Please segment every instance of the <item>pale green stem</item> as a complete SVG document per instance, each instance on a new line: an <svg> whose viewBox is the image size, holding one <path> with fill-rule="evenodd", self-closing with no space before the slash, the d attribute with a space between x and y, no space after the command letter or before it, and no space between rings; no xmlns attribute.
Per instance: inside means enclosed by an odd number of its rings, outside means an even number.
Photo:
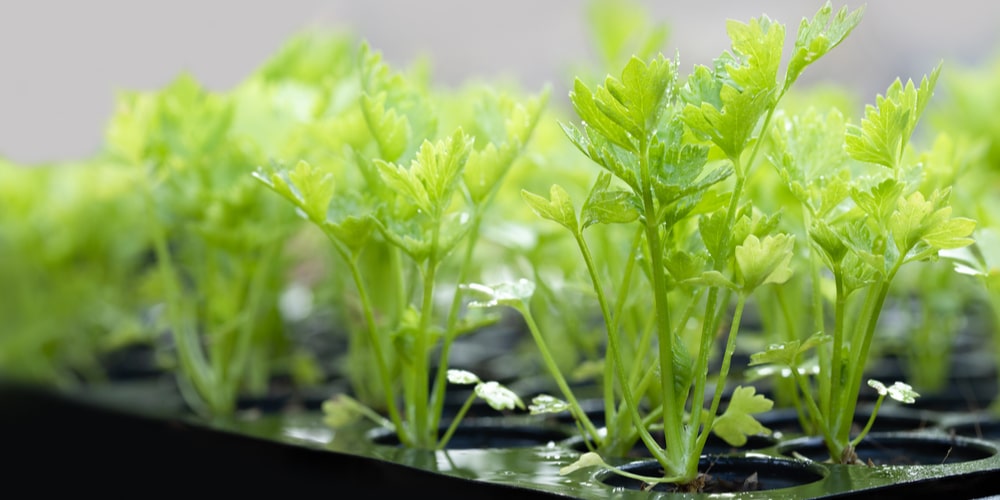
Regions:
<svg viewBox="0 0 1000 500"><path fill-rule="evenodd" d="M615 322L612 326L607 327L607 332L618 331L618 318L622 317L625 306L627 302L638 251L642 242L643 230L639 227L633 239L621 284L618 289L617 299L613 316L605 319ZM613 366L609 363L604 363L604 398L605 421L608 425L618 420L618 415L621 410L616 410L614 403L614 373ZM651 339L651 329L646 329L637 349L636 360L644 359L647 345ZM642 364L637 362L633 366L628 382L622 382L630 384L634 380Z"/></svg>
<svg viewBox="0 0 1000 500"><path fill-rule="evenodd" d="M581 422L593 442L599 442L600 435L597 429L586 415L560 370L545 341L535 321L528 305L524 302L514 306L522 315L546 366L569 405L570 409L577 421Z"/></svg>
<svg viewBox="0 0 1000 500"><path fill-rule="evenodd" d="M703 450L713 425L722 397L730 368L732 357L735 351L737 333L738 333L746 301L746 293L739 293L736 306L731 324L719 373L716 380L716 384L710 408L706 417L704 429L698 437L694 450ZM694 400L693 405L702 406L702 401Z"/></svg>
<svg viewBox="0 0 1000 500"><path fill-rule="evenodd" d="M855 439L850 442L851 448L856 448L858 445L870 431L873 425L879 410L886 395L880 394L868 419L865 426Z"/></svg>
<svg viewBox="0 0 1000 500"><path fill-rule="evenodd" d="M234 386L233 390L238 390L238 385L243 378L243 374L247 371L254 339L254 331L258 324L263 299L269 283L272 265L274 265L279 253L280 244L271 243L261 254L254 273L250 281L243 314L238 330L238 342L226 377Z"/></svg>
<svg viewBox="0 0 1000 500"><path fill-rule="evenodd" d="M889 274L885 281L880 284L871 308L865 307L869 314L863 317L866 326L860 348L852 358L855 362L853 366L847 388L849 392L844 411L844 421L847 425L842 424L842 428L847 428L845 436L849 436L850 425L853 421L853 416L861 386L861 381L866 364L869 351L883 305L889 290L889 285L902 260L900 260Z"/></svg>
<svg viewBox="0 0 1000 500"><path fill-rule="evenodd" d="M708 364L711 351L720 322L729 301L729 294L724 292L721 304L718 297L720 291L718 287L711 287L708 292L697 360L694 374L708 373ZM732 228L735 224L735 218L746 179L739 164L738 159L733 159L736 181L727 210L726 223L725 227ZM692 426L696 429L704 419L702 415L707 381L707 377L700 377L696 376L694 382L693 402L691 416ZM720 272L724 271L730 252L724 250L725 254L714 259L713 270ZM692 449L691 455L698 457L701 450L698 446L698 437L699 433L695 430L688 435ZM728 249L730 245L730 236L729 232L725 232L719 248ZM696 461L692 467L698 467Z"/></svg>
<svg viewBox="0 0 1000 500"><path fill-rule="evenodd" d="M434 381L435 385L431 396L432 418L432 428L439 427L445 396L447 376L446 375L451 346L458 333L456 328L463 295L461 287L457 287L450 306L446 322L445 337L442 345L438 367ZM457 279L458 284L466 283L471 266L474 250L478 240L481 217L481 212L477 210L474 216L467 243Z"/></svg>
<svg viewBox="0 0 1000 500"><path fill-rule="evenodd" d="M197 394L202 398L212 412L219 412L225 410L218 407L214 394L216 382L213 372L209 369L208 362L200 346L196 327L192 324L192 319L186 315L185 299L180 289L176 270L161 227L157 225L152 231L152 238L159 268L163 282L168 322L178 350L178 355L182 371L190 381ZM194 407L201 406L195 402Z"/></svg>
<svg viewBox="0 0 1000 500"><path fill-rule="evenodd" d="M436 223L432 232L431 248L422 277L423 285L419 327L417 334L415 355L413 361L413 369L410 374L414 384L414 397L410 402L415 408L413 423L417 430L417 439L421 447L432 447L437 440L437 428L429 428L433 421L428 414L429 393L427 377L429 373L429 361L430 349L429 340L433 314L433 299L438 263L438 253L440 241L440 225ZM441 217L435 217L438 222Z"/></svg>
<svg viewBox="0 0 1000 500"><path fill-rule="evenodd" d="M825 394L824 409L830 416L832 411L844 403L841 399L847 381L843 356L843 351L845 342L846 306L847 298L844 286L843 271L839 263L835 263L832 270L835 280L835 292L834 327L831 358L828 371L820 373L827 373L825 386L830 388L830 392Z"/></svg>
<svg viewBox="0 0 1000 500"><path fill-rule="evenodd" d="M612 356L612 361L616 375L620 381L622 393L634 423L638 427L642 420L638 412L638 404L628 384L619 343L618 332L610 329L615 325L611 312L607 297L600 282L598 272L592 256L586 243L581 233L577 232L575 236L591 278L593 287L597 296L607 330L608 346ZM658 459L666 459L655 440L645 428L639 428L640 436L644 443L648 446L651 453ZM607 397L607 388L605 393Z"/></svg>
<svg viewBox="0 0 1000 500"><path fill-rule="evenodd" d="M386 402L386 407L401 442L408 445L412 442L411 437L403 423L395 401L390 372L385 358L384 349L375 320L373 307L356 260L356 256L352 256L333 235L327 234L335 248L347 264L357 291L363 314L368 331L378 370L378 374Z"/></svg>
<svg viewBox="0 0 1000 500"><path fill-rule="evenodd" d="M658 353L660 372L660 385L664 395L664 404L669 406L663 413L663 420L666 446L662 450L645 428L639 428L640 437L648 449L664 468L666 476L676 476L687 455L686 442L682 440L684 424L684 404L677 405L678 399L673 362L674 340L672 333L663 259L663 252L659 229L660 222L652 191L652 177L649 164L648 138L641 137L638 155L644 228L649 255L653 289L654 311L658 343ZM637 404L627 384L617 344L617 332L609 332L608 336L617 367L619 379L623 382L623 392L635 425L640 427L642 420L639 415Z"/></svg>
<svg viewBox="0 0 1000 500"><path fill-rule="evenodd" d="M825 442L832 443L833 441L829 426L826 419L826 414L818 407L814 398L813 398L811 389L805 377L799 373L797 366L792 366L791 368L794 380L797 382L806 401L808 410L811 411L811 421L815 422L820 431L823 435Z"/></svg>
<svg viewBox="0 0 1000 500"><path fill-rule="evenodd" d="M457 429L459 424L471 407L477 395L473 392L466 400L461 408L456 414L445 433L438 442L435 448L437 450L443 450L454 434Z"/></svg>

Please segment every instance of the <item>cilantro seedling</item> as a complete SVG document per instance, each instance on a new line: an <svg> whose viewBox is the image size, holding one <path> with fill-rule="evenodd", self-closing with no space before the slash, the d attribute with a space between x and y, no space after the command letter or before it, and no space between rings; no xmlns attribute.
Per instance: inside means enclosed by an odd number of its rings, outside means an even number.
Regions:
<svg viewBox="0 0 1000 500"><path fill-rule="evenodd" d="M381 394L372 391L368 403L381 404L403 445L433 450L445 447L472 401L471 397L443 433L439 432L447 384L475 384L474 394L498 410L524 407L518 398L495 382L484 382L468 372L448 371L449 352L456 338L493 320L461 315L464 289L457 286L473 279L483 222L504 178L529 139L543 107L545 95L522 102L490 91L466 97L459 105L475 110L469 119L445 135L437 132L446 104L431 96L416 80L392 71L381 59L381 55L362 45L358 58L358 92L352 100L368 136L343 147L344 154L324 163L301 160L293 167L262 168L254 175L268 187L293 205L302 217L322 230L351 278L362 318L351 339L352 359L373 361L354 378L360 388L374 381ZM348 112L341 117L345 128L355 124L356 114ZM438 302L447 289L451 294L443 311ZM328 410L340 413L343 405L329 404ZM351 399L351 408L362 403Z"/></svg>
<svg viewBox="0 0 1000 500"><path fill-rule="evenodd" d="M535 404L536 411L569 407L594 452L622 455L639 439L663 468L663 476L644 480L687 484L696 480L701 451L713 431L733 444L763 430L752 414L769 409L771 403L750 388L737 388L723 412L720 408L744 308L756 289L786 282L791 276L790 260L797 243L791 235L776 230L779 218L761 213L746 196L746 186L779 101L806 68L842 41L860 20L861 11L835 13L826 4L812 20L803 20L785 74L779 77L785 34L784 26L763 16L746 23L731 21L726 25L733 47L717 59L712 67L699 66L682 82L677 61L660 56L645 60L633 57L619 74L593 89L578 78L569 96L580 123L563 125L566 135L582 154L603 169L581 205L575 204L566 187L554 184L546 195L523 191L524 200L538 216L556 223L570 234L583 259L606 330L607 346L603 384L607 433L600 433L585 415L555 363L524 299L512 303L523 315L566 401L560 405L547 398ZM596 262L586 234L607 225L634 226L633 237L620 242L623 252L602 256L620 261ZM721 336L726 344L717 373L707 378L713 343ZM648 430L655 423L662 424L666 443L657 443ZM588 452L578 466L601 465L603 461ZM622 321L639 309L645 323ZM607 268L625 270L620 274L606 274Z"/></svg>
<svg viewBox="0 0 1000 500"><path fill-rule="evenodd" d="M909 140L932 94L939 71L938 67L917 86L911 81L904 85L898 79L865 112L860 124L845 124L837 111L825 114L813 112L793 117L782 117L773 131L775 146L771 159L787 187L800 204L803 229L809 242L809 253L799 261L809 279L812 304L801 312L812 320L787 322L816 333L804 341L795 340L770 346L766 351L753 355L751 365L776 365L796 381L800 416L808 431L821 434L833 460L856 463L855 448L869 431L887 389L877 381L870 384L881 393L868 424L854 436L852 428L864 371L892 282L904 265L936 258L940 252L970 245L975 221L953 215L949 201L950 185L921 191L919 182L912 182L920 163L910 162ZM809 350L816 350L819 370L805 369ZM824 301L827 276L832 277L832 303ZM893 398L909 404L916 393ZM832 325L825 320L832 311ZM890 390L889 395L907 392Z"/></svg>

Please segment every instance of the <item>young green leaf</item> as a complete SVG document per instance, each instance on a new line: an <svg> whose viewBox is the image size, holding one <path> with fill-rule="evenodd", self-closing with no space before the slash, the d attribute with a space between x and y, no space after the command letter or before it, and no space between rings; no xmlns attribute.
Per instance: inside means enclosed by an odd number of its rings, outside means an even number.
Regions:
<svg viewBox="0 0 1000 500"><path fill-rule="evenodd" d="M349 214L338 221L334 221L329 219L322 224L321 228L330 235L342 243L355 254L367 244L375 230L375 224L371 216L363 213L355 204L346 204L334 203L335 207L331 211L338 214Z"/></svg>
<svg viewBox="0 0 1000 500"><path fill-rule="evenodd" d="M453 369L449 369L447 372L447 379L449 383L461 385L467 385L480 383L481 381L479 377L473 373L465 370Z"/></svg>
<svg viewBox="0 0 1000 500"><path fill-rule="evenodd" d="M818 333L811 336L804 341L794 340L778 344L769 345L767 350L762 352L756 353L751 355L749 366L755 366L765 364L774 364L793 368L798 367L800 356L809 350L821 344L832 340L831 336L822 333Z"/></svg>
<svg viewBox="0 0 1000 500"><path fill-rule="evenodd" d="M551 413L558 413L569 410L570 406L567 402L546 394L542 394L533 398L531 404L527 407L532 415Z"/></svg>
<svg viewBox="0 0 1000 500"><path fill-rule="evenodd" d="M740 286L730 280L726 277L721 272L713 270L703 272L699 275L684 279L681 283L688 285L699 285L703 286L725 288L736 291L740 290Z"/></svg>
<svg viewBox="0 0 1000 500"><path fill-rule="evenodd" d="M735 388L725 412L716 419L712 426L712 431L732 446L741 446L747 443L747 435L769 434L770 430L765 427L751 415L768 411L773 407L773 402L762 395L756 393L753 387L739 387Z"/></svg>
<svg viewBox="0 0 1000 500"><path fill-rule="evenodd" d="M577 219L576 212L569 195L561 186L555 184L550 187L550 200L543 197L522 189L522 197L529 206L538 216L556 222L570 230L573 234L577 234L580 229Z"/></svg>
<svg viewBox="0 0 1000 500"><path fill-rule="evenodd" d="M369 95L370 103L361 108L369 129L379 145L385 161L398 161L412 154L411 149L419 144L412 138L428 138L436 136L437 126L437 119L425 89L418 87L416 78L405 78L402 74L395 72L383 61L380 53L373 50L366 43L361 46L359 53L361 85L364 95ZM393 158L403 142L405 132L407 151L399 153L399 158ZM378 103L384 99L385 107L392 109L378 114Z"/></svg>
<svg viewBox="0 0 1000 500"><path fill-rule="evenodd" d="M577 79L570 94L571 101L577 114L583 122L584 130L591 129L616 145L629 151L638 151L632 137L600 109L596 101L594 94L581 80Z"/></svg>
<svg viewBox="0 0 1000 500"><path fill-rule="evenodd" d="M388 162L397 161L407 149L411 136L411 129L406 116L398 114L396 110L391 108L386 109L386 93L380 93L373 97L367 94L363 95L361 99L361 108L369 128L378 145L381 159Z"/></svg>
<svg viewBox="0 0 1000 500"><path fill-rule="evenodd" d="M813 222L813 226L809 229L809 235L814 245L821 251L820 255L824 258L829 268L834 269L840 268L840 263L848 253L849 249L840 234L822 219L818 219Z"/></svg>
<svg viewBox="0 0 1000 500"><path fill-rule="evenodd" d="M573 463L564 467L560 468L560 475L567 475L581 469L592 467L599 467L608 468L610 467L596 452L587 452L582 455Z"/></svg>
<svg viewBox="0 0 1000 500"><path fill-rule="evenodd" d="M799 26L791 58L786 73L784 88L787 90L807 66L814 62L841 43L860 21L864 11L864 6L849 13L846 6L837 12L836 16L831 19L832 9L830 2L826 2L811 20L803 18Z"/></svg>
<svg viewBox="0 0 1000 500"><path fill-rule="evenodd" d="M881 382L874 379L870 379L867 384L876 390L881 396L888 396L897 401L908 404L914 403L919 394L913 390L912 386L898 381L891 386L887 387Z"/></svg>
<svg viewBox="0 0 1000 500"><path fill-rule="evenodd" d="M506 143L499 147L491 143L482 149L470 151L463 173L463 181L473 202L477 204L482 203L486 200L490 193L497 189L497 185L517 156L518 150L514 144Z"/></svg>
<svg viewBox="0 0 1000 500"><path fill-rule="evenodd" d="M611 173L601 171L581 209L581 230L595 224L629 223L637 219L639 214L633 201L635 195L625 190L610 189Z"/></svg>
<svg viewBox="0 0 1000 500"><path fill-rule="evenodd" d="M703 145L686 143L683 138L684 129L682 120L678 117L669 121L665 126L661 127L651 142L649 155L650 159L650 174L657 199L665 206L672 204L684 197L696 196L730 176L733 170L727 166L715 169L705 174L704 169L709 157L709 148Z"/></svg>
<svg viewBox="0 0 1000 500"><path fill-rule="evenodd" d="M952 207L944 205L948 193L936 192L927 200L918 190L907 197L900 197L896 210L889 219L888 227L892 233L899 255L905 255L909 259L920 259L941 249L959 248L970 244L974 241L969 237L975 229L975 221L964 218L951 218ZM912 251L917 251L915 255L909 255Z"/></svg>
<svg viewBox="0 0 1000 500"><path fill-rule="evenodd" d="M823 217L839 205L848 195L849 171L845 168L848 158L844 150L845 118L835 107L823 114L810 107L806 112L791 116L779 113L775 115L775 125L770 136L773 146L768 154L771 163L776 167L784 182L792 193L814 216Z"/></svg>
<svg viewBox="0 0 1000 500"><path fill-rule="evenodd" d="M516 407L524 410L524 405L520 398L511 390L494 381L490 381L477 384L474 390L477 396L486 401L489 406L496 410L512 410Z"/></svg>
<svg viewBox="0 0 1000 500"><path fill-rule="evenodd" d="M881 224L889 220L903 194L905 186L901 183L890 177L867 189L857 186L851 188L851 196L859 208L871 217L876 223Z"/></svg>
<svg viewBox="0 0 1000 500"><path fill-rule="evenodd" d="M921 239L931 247L937 249L953 249L963 247L973 243L974 239L969 237L974 232L977 222L971 219L959 217L951 218L952 206L938 208L930 215Z"/></svg>
<svg viewBox="0 0 1000 500"><path fill-rule="evenodd" d="M735 255L738 268L743 280L743 293L750 293L759 286L770 283L777 284L783 283L791 277L792 271L790 266L794 237L788 234L768 235L762 240L751 234L735 250Z"/></svg>
<svg viewBox="0 0 1000 500"><path fill-rule="evenodd" d="M548 90L524 103L518 101L507 95L490 92L476 102L471 134L476 138L476 148L470 152L463 174L463 180L473 204L480 205L487 201L490 196L499 189L499 184L516 159L538 123L548 97Z"/></svg>
<svg viewBox="0 0 1000 500"><path fill-rule="evenodd" d="M304 161L299 161L293 170L265 173L263 169L259 169L252 175L299 208L311 221L320 225L326 222L328 209L335 192L335 188L332 174L326 171L313 166Z"/></svg>
<svg viewBox="0 0 1000 500"><path fill-rule="evenodd" d="M399 193L425 213L435 213L434 209L435 205L432 201L430 195L419 174L420 165L415 159L411 164L410 168L386 162L380 159L375 159L374 163L383 181L390 189ZM425 151L433 148L432 143L425 141L422 147Z"/></svg>
<svg viewBox="0 0 1000 500"><path fill-rule="evenodd" d="M324 423L329 426L335 428L341 428L351 424L363 417L368 418L382 427L391 428L392 424L372 410L358 401L345 394L338 394L337 396L322 403L322 410L324 414Z"/></svg>
<svg viewBox="0 0 1000 500"><path fill-rule="evenodd" d="M736 165L742 152L749 144L760 119L775 105L778 96L777 73L783 48L785 32L783 26L761 16L746 24L732 20L726 26L732 42L733 55L727 54L716 61L715 72L703 67L697 68L688 81L682 94L686 103L683 113L684 121L698 137L714 142Z"/></svg>
<svg viewBox="0 0 1000 500"><path fill-rule="evenodd" d="M409 168L388 163L380 159L374 160L386 185L402 193L422 210L429 214L440 214L450 203L455 184L460 177L472 145L472 140L459 129L451 136L433 143L426 141L422 144Z"/></svg>
<svg viewBox="0 0 1000 500"><path fill-rule="evenodd" d="M731 237L730 233L731 229L727 222L727 216L725 208L720 208L710 214L703 216L699 219L699 231L705 246L712 258L717 261L728 258L732 249L732 245L725 245L724 242L729 241Z"/></svg>
<svg viewBox="0 0 1000 500"><path fill-rule="evenodd" d="M600 134L592 133L590 128L585 127L586 133L572 125L561 125L565 134L583 154L624 182L637 192L640 190L637 174L634 170L636 162L634 153L615 146Z"/></svg>
<svg viewBox="0 0 1000 500"><path fill-rule="evenodd" d="M727 74L741 94L751 97L747 103L761 99L760 103L765 108L773 105L774 93L777 89L777 75L781 60L785 37L785 26L774 22L765 16L751 19L749 23L732 20L727 21L727 32L732 42L733 62L727 66Z"/></svg>
<svg viewBox="0 0 1000 500"><path fill-rule="evenodd" d="M513 283L503 283L493 286L489 286L475 283L466 285L461 285L463 289L471 291L485 298L486 300L474 301L469 304L470 307L481 307L486 308L500 306L508 306L517 307L529 302L535 290L535 285L532 281L525 279L521 279Z"/></svg>
<svg viewBox="0 0 1000 500"><path fill-rule="evenodd" d="M941 66L937 65L929 77L924 77L919 88L915 88L911 79L904 88L899 78L890 86L884 96L877 96L875 106L868 105L860 125L848 125L845 145L848 153L857 160L882 165L894 170L898 168L905 148L916 126L918 121L932 94Z"/></svg>
<svg viewBox="0 0 1000 500"><path fill-rule="evenodd" d="M596 95L598 107L610 118L627 130L636 138L644 140L650 136L660 122L660 117L664 111L669 87L675 82L677 74L673 62L660 55L647 63L633 56L621 73L621 81L608 76L604 86L599 88Z"/></svg>
<svg viewBox="0 0 1000 500"><path fill-rule="evenodd" d="M678 282L686 282L700 277L707 263L707 259L705 256L680 250L673 250L669 252L664 264L671 277ZM728 279L722 278L730 285L735 288L735 284L732 284Z"/></svg>

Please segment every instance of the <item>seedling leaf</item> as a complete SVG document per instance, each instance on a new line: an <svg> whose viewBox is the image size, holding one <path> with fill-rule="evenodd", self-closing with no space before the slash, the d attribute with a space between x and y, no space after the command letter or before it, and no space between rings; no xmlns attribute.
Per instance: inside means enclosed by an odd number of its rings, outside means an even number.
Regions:
<svg viewBox="0 0 1000 500"><path fill-rule="evenodd" d="M529 302L535 290L535 286L534 282L523 278L513 283L502 283L497 285L489 286L475 283L466 285L461 285L463 289L471 291L485 298L485 300L481 300L470 302L469 307L481 307L483 308L494 307L502 305L514 307L518 307Z"/></svg>
<svg viewBox="0 0 1000 500"><path fill-rule="evenodd" d="M748 435L769 434L770 430L765 427L751 415L768 411L773 407L773 402L762 395L755 393L754 387L744 387L740 386L735 389L725 412L716 419L712 427L713 432L732 446L741 446L746 443Z"/></svg>
<svg viewBox="0 0 1000 500"><path fill-rule="evenodd" d="M887 387L881 382L874 379L870 379L867 384L876 390L880 396L888 396L896 401L908 404L912 404L919 395L910 385L897 381L891 386Z"/></svg>
<svg viewBox="0 0 1000 500"><path fill-rule="evenodd" d="M598 466L597 467L609 468L608 464L595 452L587 452L582 455L573 463L564 467L560 468L560 475L567 475L581 469Z"/></svg>
<svg viewBox="0 0 1000 500"><path fill-rule="evenodd" d="M812 20L803 18L799 27L791 59L786 70L785 89L789 88L807 66L814 62L841 43L860 21L864 11L864 6L849 13L845 5L831 20L832 7L828 1L817 13Z"/></svg>
<svg viewBox="0 0 1000 500"><path fill-rule="evenodd" d="M860 125L848 125L845 145L848 153L857 160L879 164L894 170L898 168L903 152L931 95L942 66L938 65L928 77L925 75L918 90L910 79L904 87L898 78L887 90L885 96L877 96L875 106L867 105Z"/></svg>
<svg viewBox="0 0 1000 500"><path fill-rule="evenodd" d="M639 215L638 211L630 201L633 197L632 193L622 190L610 189L611 173L601 171L581 210L581 230L595 224L628 223L637 219Z"/></svg>
<svg viewBox="0 0 1000 500"><path fill-rule="evenodd" d="M762 240L751 233L735 250L735 255L738 267L743 279L743 293L750 293L759 286L766 284L781 284L788 280L793 273L790 265L795 237L787 234L768 235Z"/></svg>
<svg viewBox="0 0 1000 500"><path fill-rule="evenodd" d="M520 398L512 391L495 381L491 381L477 384L475 388L475 392L477 396L486 401L489 406L496 410L512 410L516 407L524 410L524 405Z"/></svg>
<svg viewBox="0 0 1000 500"><path fill-rule="evenodd" d="M794 340L782 343L769 345L766 351L758 353L752 354L749 366L754 366L764 364L775 364L795 368L799 363L799 357L806 352L814 347L833 339L827 334L818 333L811 336L804 341Z"/></svg>
<svg viewBox="0 0 1000 500"><path fill-rule="evenodd" d="M447 372L447 381L453 384L466 385L481 383L481 381L479 377L471 372L465 370L453 369L449 369Z"/></svg>
<svg viewBox="0 0 1000 500"><path fill-rule="evenodd" d="M567 228L575 234L579 231L579 225L577 220L576 213L569 195L561 186L555 184L550 187L550 200L543 197L522 189L522 197L532 210L540 217L554 221Z"/></svg>
<svg viewBox="0 0 1000 500"><path fill-rule="evenodd" d="M531 403L528 407L532 415L551 413L557 413L566 411L571 407L568 403L564 401L547 394L542 394L533 398Z"/></svg>

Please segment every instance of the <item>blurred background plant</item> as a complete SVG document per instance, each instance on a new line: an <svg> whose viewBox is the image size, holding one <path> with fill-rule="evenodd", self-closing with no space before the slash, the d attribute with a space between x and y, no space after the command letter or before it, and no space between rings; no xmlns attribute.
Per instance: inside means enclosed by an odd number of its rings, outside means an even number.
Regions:
<svg viewBox="0 0 1000 500"><path fill-rule="evenodd" d="M0 277L4 289L0 309L3 326L0 330L0 369L6 375L30 381L71 387L81 382L98 382L106 378L101 358L124 345L154 341L143 314L152 303L138 291L143 287L143 274L150 264L149 239L141 201L133 195L143 185L141 176L120 166L91 162L28 168L2 161L0 170Z"/></svg>

